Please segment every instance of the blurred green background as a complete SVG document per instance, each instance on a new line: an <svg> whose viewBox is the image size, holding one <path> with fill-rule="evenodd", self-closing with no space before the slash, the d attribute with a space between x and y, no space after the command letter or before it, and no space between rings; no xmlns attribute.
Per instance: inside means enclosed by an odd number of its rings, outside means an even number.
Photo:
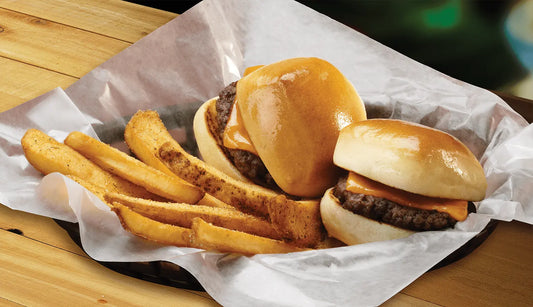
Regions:
<svg viewBox="0 0 533 307"><path fill-rule="evenodd" d="M504 22L511 9L518 1L474 0L356 0L308 1L300 0L299 2L344 24L355 29L380 42L418 61L455 78L487 89L502 91L532 99L529 92L524 90L524 83L530 77L526 68L520 62L509 45L504 32ZM183 13L200 1L127 0L140 4L178 13Z"/></svg>

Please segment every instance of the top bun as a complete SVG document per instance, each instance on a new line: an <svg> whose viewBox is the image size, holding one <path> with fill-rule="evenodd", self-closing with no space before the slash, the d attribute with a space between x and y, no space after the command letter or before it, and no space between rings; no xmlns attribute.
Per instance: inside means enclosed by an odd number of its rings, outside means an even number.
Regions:
<svg viewBox="0 0 533 307"><path fill-rule="evenodd" d="M442 131L416 124L398 120L386 119L371 119L350 125L341 131L335 151L334 160L336 165L392 187L427 196L445 198L478 201L484 198L487 186L485 175L481 166L471 151L456 138Z"/></svg>
<svg viewBox="0 0 533 307"><path fill-rule="evenodd" d="M243 123L258 154L275 181L282 190L290 194L303 197L319 197L336 182L339 171L332 161L335 144L340 130L353 122L366 119L366 111L363 103L353 86L338 69L326 61L316 58L293 58L264 66L253 71L238 81L236 99Z"/></svg>

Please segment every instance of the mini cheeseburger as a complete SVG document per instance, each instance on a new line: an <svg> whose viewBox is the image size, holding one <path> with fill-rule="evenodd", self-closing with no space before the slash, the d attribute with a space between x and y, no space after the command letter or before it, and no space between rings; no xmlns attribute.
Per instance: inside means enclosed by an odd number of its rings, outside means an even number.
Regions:
<svg viewBox="0 0 533 307"><path fill-rule="evenodd" d="M483 169L471 151L456 138L444 132L420 125L398 120L384 119L373 119L354 123L343 129L340 133L334 154L334 163L347 171L347 175L342 177L334 188L329 189L321 200L320 209L323 222L330 236L334 237L350 245L405 237L417 231L436 230L454 226L455 222L465 220L469 212L469 201L478 201L484 198L487 185Z"/></svg>
<svg viewBox="0 0 533 307"><path fill-rule="evenodd" d="M333 153L339 132L344 127L354 122L367 119L364 105L353 86L338 69L326 61L316 58L292 58L264 66L257 66L247 69L241 79L231 84L221 91L218 97L205 102L195 115L194 130L200 153L204 161L235 178L256 183L299 198L320 198L327 189L335 184L341 170L333 164Z"/></svg>

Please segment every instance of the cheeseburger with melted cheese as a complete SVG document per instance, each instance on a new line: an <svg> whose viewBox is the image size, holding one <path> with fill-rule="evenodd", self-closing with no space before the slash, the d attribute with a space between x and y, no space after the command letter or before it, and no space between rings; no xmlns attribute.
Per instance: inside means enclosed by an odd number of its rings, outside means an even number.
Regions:
<svg viewBox="0 0 533 307"><path fill-rule="evenodd" d="M340 133L334 153L334 163L347 171L334 188L329 189L322 198L320 206L322 220L330 236L334 237L350 245L405 237L417 231L436 230L454 226L456 222L465 220L469 212L469 201L478 201L484 198L487 184L483 169L474 155L464 144L454 137L442 131L405 121L386 119L372 119L354 123L344 128Z"/></svg>
<svg viewBox="0 0 533 307"><path fill-rule="evenodd" d="M204 161L233 177L245 181L250 181L299 198L320 198L327 189L335 184L341 171L333 162L333 154L339 131L351 123L366 119L366 111L363 103L353 86L340 71L327 61L313 57L309 58L292 58L264 66L257 66L247 69L241 79L231 84L221 91L217 97L205 102L195 115L194 130L200 153Z"/></svg>

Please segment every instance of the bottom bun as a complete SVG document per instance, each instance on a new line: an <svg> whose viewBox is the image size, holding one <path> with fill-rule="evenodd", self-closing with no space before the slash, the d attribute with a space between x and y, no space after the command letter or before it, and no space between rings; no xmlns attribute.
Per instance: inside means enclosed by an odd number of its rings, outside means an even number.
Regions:
<svg viewBox="0 0 533 307"><path fill-rule="evenodd" d="M329 188L325 193L320 204L320 211L323 223L329 235L349 245L403 238L415 233L415 231L407 230L373 220L351 212L343 208L332 192L333 188Z"/></svg>
<svg viewBox="0 0 533 307"><path fill-rule="evenodd" d="M212 132L217 124L216 119L216 103L218 96L203 103L196 113L193 122L193 129L202 160L208 164L214 167L228 175L236 179L246 182L252 182L243 175L238 170L227 157L217 141L217 139Z"/></svg>

